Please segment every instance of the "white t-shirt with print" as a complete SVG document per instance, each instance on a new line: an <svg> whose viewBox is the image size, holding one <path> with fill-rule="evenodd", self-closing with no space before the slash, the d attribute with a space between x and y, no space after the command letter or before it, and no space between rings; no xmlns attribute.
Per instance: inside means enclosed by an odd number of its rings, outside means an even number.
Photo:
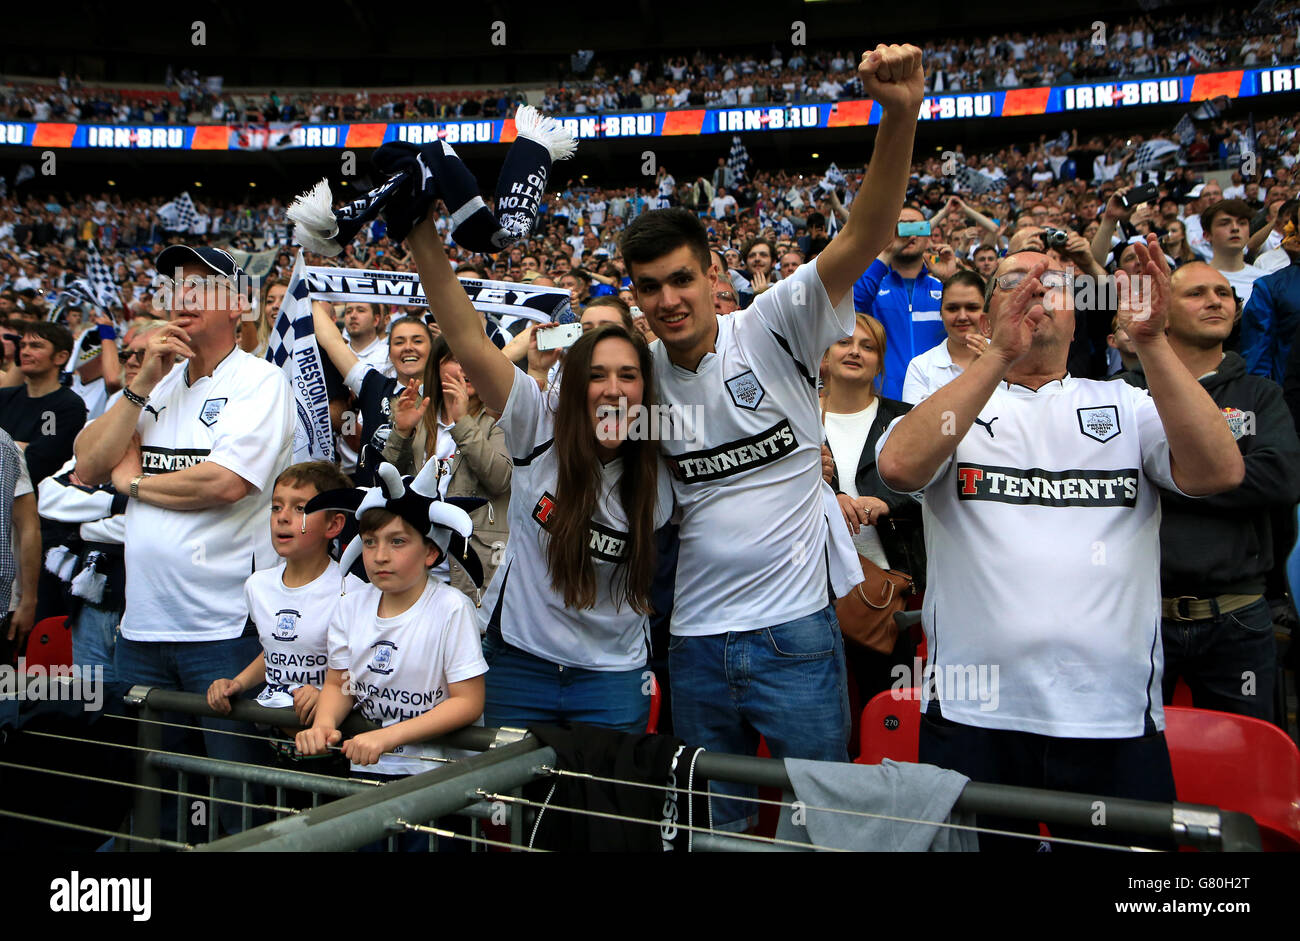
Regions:
<svg viewBox="0 0 1300 941"><path fill-rule="evenodd" d="M507 448L514 461L508 517L510 535L503 559L490 584L478 616L483 630L495 625L509 644L562 666L608 671L633 670L646 665L649 618L620 601L621 570L628 551L629 526L617 491L624 466L620 457L601 467L601 490L590 525L589 551L597 578L595 606L582 611L565 607L563 596L553 588L547 561L549 519L555 508L558 468L554 444L553 393L543 393L533 379L516 367L511 392L498 424L504 430ZM672 492L663 464L659 465L654 523L656 530L666 524L672 513Z"/></svg>
<svg viewBox="0 0 1300 941"><path fill-rule="evenodd" d="M243 478L253 488L239 501L199 510L170 510L139 500L129 500L126 511L125 565L128 573L122 635L133 641L203 641L240 637L248 619L242 588L250 573L277 564L268 523L272 482L291 462L294 431L292 392L282 370L235 347L208 375L190 384L184 364L176 366L156 387L138 418L143 472L153 474L180 470L212 461Z"/></svg>
<svg viewBox="0 0 1300 941"><path fill-rule="evenodd" d="M1156 406L1147 392L1123 383L1066 378L1033 390L1004 382L996 389L961 442L924 489L923 518L929 574L922 618L944 718L967 725L1069 738L1127 738L1145 735L1147 718L1163 730L1159 486L1179 492L1172 479L1169 446ZM898 420L878 439L877 457Z"/></svg>
<svg viewBox="0 0 1300 941"><path fill-rule="evenodd" d="M270 707L292 707L293 691L304 684L319 688L324 685L328 656L328 629L342 601L339 564L331 559L324 572L306 586L290 587L283 583L284 565L261 570L249 576L244 588L245 602L258 632L265 657L266 686L256 699L260 704ZM348 593L366 583L349 573L345 580Z"/></svg>
<svg viewBox="0 0 1300 941"><path fill-rule="evenodd" d="M1232 271L1217 269L1229 282L1240 299L1243 307L1250 299L1255 281L1267 273L1262 269L1246 263L1240 270Z"/></svg>
<svg viewBox="0 0 1300 941"><path fill-rule="evenodd" d="M377 616L382 591L369 583L346 592L328 628L328 667L348 672L346 689L354 696L362 716L385 727L425 714L447 699L449 685L487 673L475 620L473 603L461 592L431 577L421 597L408 610L390 619ZM411 743L382 756L377 764L368 766L353 765L354 771L393 775L419 774L439 766L422 758L451 757L444 748Z"/></svg>
<svg viewBox="0 0 1300 941"><path fill-rule="evenodd" d="M661 441L681 518L680 543L671 631L675 635L708 635L767 627L810 615L828 605L828 576L832 576L836 598L847 594L856 582L845 583L835 565L827 567L828 533L849 542L846 527L830 527L821 482L822 422L816 386L819 364L829 345L851 334L854 321L852 291L832 307L813 260L757 297L747 309L717 319L716 352L707 353L694 371L673 364L661 340L652 344L660 401L678 408L689 407L696 435Z"/></svg>

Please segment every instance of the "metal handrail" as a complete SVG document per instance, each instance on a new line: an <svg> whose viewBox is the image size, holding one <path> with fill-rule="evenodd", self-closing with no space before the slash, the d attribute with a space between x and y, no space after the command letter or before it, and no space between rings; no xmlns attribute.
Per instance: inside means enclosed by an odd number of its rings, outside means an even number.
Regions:
<svg viewBox="0 0 1300 941"><path fill-rule="evenodd" d="M355 848L383 837L397 818L417 822L461 811L479 802L478 789L510 790L544 774L542 766L555 762L555 753L523 730L470 727L430 741L480 754L344 798L291 818L283 819L210 844L208 849L313 850ZM1258 852L1261 847L1257 824L1249 815L1201 805L1153 802L969 781L954 805L955 812L1039 820L1053 826L1091 828L1098 801L1105 803L1106 829L1213 850ZM699 778L793 791L783 760L702 752L694 768ZM167 711L219 717L201 694L133 686L126 699L151 711ZM230 764L230 776L285 786L301 786L282 776L296 773L202 760L201 766L162 756L151 756L140 764L156 775L158 766L211 773L222 764ZM248 701L234 701L228 718L288 728L302 727L292 709L273 709ZM340 726L346 736L377 727L355 714Z"/></svg>

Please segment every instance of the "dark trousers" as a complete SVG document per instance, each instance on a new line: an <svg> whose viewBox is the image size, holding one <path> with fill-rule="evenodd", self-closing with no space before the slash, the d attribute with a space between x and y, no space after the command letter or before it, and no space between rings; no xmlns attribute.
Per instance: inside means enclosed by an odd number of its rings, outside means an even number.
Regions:
<svg viewBox="0 0 1300 941"><path fill-rule="evenodd" d="M931 702L920 723L919 761L959 772L975 781L1150 801L1174 802L1175 787L1164 734L1153 731L1141 737L1126 739L1081 739L1057 738L1030 733L987 729L955 723L943 718L937 703ZM1102 843L1172 848L1172 843L1114 831L1100 827L1051 827L1052 836ZM1036 851L1039 847L1039 839L979 834L980 848L985 851ZM981 815L979 827L1037 835L1037 821ZM1077 849L1060 843L1053 844L1053 852Z"/></svg>
<svg viewBox="0 0 1300 941"><path fill-rule="evenodd" d="M1274 723L1274 692L1277 668L1276 647L1271 610L1267 600L1262 598L1249 606L1219 617L1193 621L1161 620L1165 665L1163 684L1164 703L1171 703L1177 680L1182 677L1190 689L1195 707L1245 715Z"/></svg>

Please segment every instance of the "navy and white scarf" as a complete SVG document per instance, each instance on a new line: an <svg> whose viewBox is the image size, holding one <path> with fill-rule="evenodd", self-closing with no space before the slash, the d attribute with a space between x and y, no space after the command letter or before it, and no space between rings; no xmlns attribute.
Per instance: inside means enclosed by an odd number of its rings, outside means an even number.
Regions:
<svg viewBox="0 0 1300 941"><path fill-rule="evenodd" d="M497 183L495 214L484 202L476 180L452 147L443 140L420 146L404 142L388 142L375 152L371 165L389 179L365 195L334 212L328 182L324 180L294 202L286 214L295 224L294 238L309 251L331 257L338 255L353 238L383 211L390 239L401 242L430 212L436 200L442 200L451 216L454 242L474 252L489 254L501 251L532 232L553 161L570 158L577 147L573 132L530 106L520 106L515 118L517 137L508 152Z"/></svg>

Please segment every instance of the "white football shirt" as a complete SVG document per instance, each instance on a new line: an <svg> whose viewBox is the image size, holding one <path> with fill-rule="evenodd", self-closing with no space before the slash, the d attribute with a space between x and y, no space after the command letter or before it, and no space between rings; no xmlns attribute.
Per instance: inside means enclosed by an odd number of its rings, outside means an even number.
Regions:
<svg viewBox="0 0 1300 941"><path fill-rule="evenodd" d="M814 613L828 605L828 534L848 536L846 527L829 528L821 477L822 425L816 383L820 361L829 345L851 334L854 323L852 291L832 307L813 260L763 293L746 309L717 319L716 351L705 355L695 372L672 363L661 340L652 344L660 401L694 416L695 439L662 441L681 518L680 543L671 631L675 635L709 635L776 625ZM836 586L838 596L851 590L853 583Z"/></svg>
<svg viewBox="0 0 1300 941"><path fill-rule="evenodd" d="M292 707L292 692L300 686L309 685L319 688L324 685L328 655L328 628L341 602L339 565L331 559L324 572L306 586L290 587L283 583L284 565L252 573L245 583L244 598L259 635L265 657L266 685L256 701L268 707ZM364 585L363 581L350 574L345 579L348 593Z"/></svg>
<svg viewBox="0 0 1300 941"><path fill-rule="evenodd" d="M1122 383L1067 378L1033 390L1001 383L951 457L924 490L923 517L929 569L922 621L943 716L960 724L1062 737L1121 738L1143 736L1147 717L1163 730L1158 486L1174 490L1167 437L1148 392ZM897 419L878 441L877 455L898 423Z"/></svg>
<svg viewBox="0 0 1300 941"><path fill-rule="evenodd" d="M252 485L252 490L236 503L189 511L168 510L139 500L129 500L126 511L125 563L128 573L122 635L134 641L201 641L230 639L242 635L248 616L242 588L250 573L277 564L268 523L272 482L291 462L294 427L293 397L282 370L235 347L210 375L189 384L185 365L178 365L156 386L138 420L143 470L147 475L175 471L209 461L223 466Z"/></svg>
<svg viewBox="0 0 1300 941"><path fill-rule="evenodd" d="M622 602L622 567L628 551L629 528L618 491L623 461L618 457L601 468L601 490L590 526L589 550L596 575L596 601L592 608L581 610L566 609L563 596L554 589L547 563L548 521L555 508L558 468L554 446L554 417L550 394L541 392L536 382L516 366L510 395L498 424L504 430L507 447L514 461L508 517L510 535L501 564L490 584L478 616L483 630L495 625L508 643L543 659L565 666L606 671L621 671L642 668L647 660L649 618ZM654 525L656 530L666 524L672 512L672 493L666 472L660 464Z"/></svg>
<svg viewBox="0 0 1300 941"><path fill-rule="evenodd" d="M382 591L367 583L344 594L328 629L328 667L348 672L348 687L362 715L384 727L425 714L447 699L449 685L487 673L472 602L461 592L431 577L422 596L404 613L390 619L377 616ZM382 756L375 766L352 765L354 771L393 775L419 774L440 766L422 758L454 756L437 746L410 743Z"/></svg>
<svg viewBox="0 0 1300 941"><path fill-rule="evenodd" d="M927 398L938 389L950 382L963 372L963 368L952 361L946 338L933 348L913 358L908 365L900 398L907 404L915 405Z"/></svg>
<svg viewBox="0 0 1300 941"><path fill-rule="evenodd" d="M103 414L106 408L109 397L104 379L100 377L88 383L84 382L79 374L74 371L72 384L70 388L80 396L86 404L87 412L87 422L91 421Z"/></svg>

